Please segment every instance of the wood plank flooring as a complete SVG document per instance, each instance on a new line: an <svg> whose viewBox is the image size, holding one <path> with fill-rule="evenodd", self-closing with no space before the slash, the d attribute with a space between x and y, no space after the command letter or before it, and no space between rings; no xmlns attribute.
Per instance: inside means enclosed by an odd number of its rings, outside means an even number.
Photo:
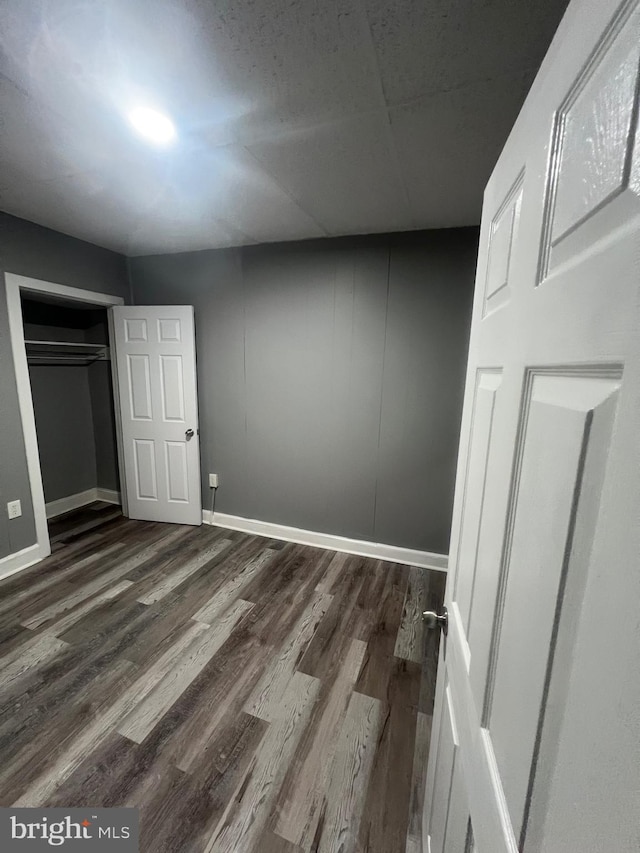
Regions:
<svg viewBox="0 0 640 853"><path fill-rule="evenodd" d="M426 607L440 607L444 592L445 575L211 527L197 528L127 520L113 506L97 503L51 522L52 556L33 567L0 583L0 806L136 806L141 812L141 850L158 853L407 853L419 850L424 773L428 752L438 647L437 633L423 634L418 614Z"/></svg>

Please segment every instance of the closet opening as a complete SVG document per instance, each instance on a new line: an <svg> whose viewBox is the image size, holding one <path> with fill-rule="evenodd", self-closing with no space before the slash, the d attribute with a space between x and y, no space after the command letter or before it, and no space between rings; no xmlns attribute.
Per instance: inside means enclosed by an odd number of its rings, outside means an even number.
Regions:
<svg viewBox="0 0 640 853"><path fill-rule="evenodd" d="M109 347L109 331L107 309L50 295L23 291L20 296L25 346L34 416L49 538L53 551L57 540L70 533L69 524L85 531L121 514L120 487L116 434L116 417Z"/></svg>

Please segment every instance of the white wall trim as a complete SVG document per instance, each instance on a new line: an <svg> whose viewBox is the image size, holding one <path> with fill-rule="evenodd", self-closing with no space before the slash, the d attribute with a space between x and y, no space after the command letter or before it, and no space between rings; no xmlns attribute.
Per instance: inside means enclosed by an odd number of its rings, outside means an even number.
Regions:
<svg viewBox="0 0 640 853"><path fill-rule="evenodd" d="M10 338L26 454L28 473L35 523L37 541L35 545L0 560L0 573L6 561L17 557L17 567L9 570L9 575L51 554L47 523L47 517L42 480L29 373L24 338L24 332L20 291L47 293L63 297L69 300L105 307L124 304L124 300L120 297L86 290L5 272L5 284Z"/></svg>
<svg viewBox="0 0 640 853"><path fill-rule="evenodd" d="M95 487L90 489L49 502L45 506L47 519L54 518L65 513L97 501L101 501L114 504L120 504L120 493L116 491L98 488Z"/></svg>
<svg viewBox="0 0 640 853"><path fill-rule="evenodd" d="M203 510L203 523L248 533L261 535L286 541L339 551L346 553L442 571L447 571L448 559L447 555L354 539L311 531L282 525L215 512Z"/></svg>
<svg viewBox="0 0 640 853"><path fill-rule="evenodd" d="M113 395L116 435L117 462L118 466L120 486L119 500L121 504L124 516L128 516L128 505L125 462L123 448L122 409L121 405L117 363L117 354L115 346L116 333L113 313L110 309L107 313L108 331L108 337L110 345L110 360Z"/></svg>
<svg viewBox="0 0 640 853"><path fill-rule="evenodd" d="M49 555L50 550L43 488L29 373L24 340L24 333L20 293L20 283L11 273L5 273L7 304L10 336L25 447L29 480L36 530L36 543L43 558Z"/></svg>
<svg viewBox="0 0 640 853"><path fill-rule="evenodd" d="M121 496L121 492L113 490L98 487L96 490L96 500L108 503L120 505L122 504Z"/></svg>
<svg viewBox="0 0 640 853"><path fill-rule="evenodd" d="M97 488L92 488L79 493L74 494L49 502L45 504L46 515L47 519L51 519L63 514L91 503L97 500Z"/></svg>
<svg viewBox="0 0 640 853"><path fill-rule="evenodd" d="M44 553L41 545L37 542L29 547L0 559L0 580L8 577L38 562L50 553L50 548L47 538L47 546L46 553Z"/></svg>
<svg viewBox="0 0 640 853"><path fill-rule="evenodd" d="M32 278L8 272L4 274L6 283L25 291L46 293L63 297L67 300L80 302L105 307L124 304L124 298L107 294Z"/></svg>

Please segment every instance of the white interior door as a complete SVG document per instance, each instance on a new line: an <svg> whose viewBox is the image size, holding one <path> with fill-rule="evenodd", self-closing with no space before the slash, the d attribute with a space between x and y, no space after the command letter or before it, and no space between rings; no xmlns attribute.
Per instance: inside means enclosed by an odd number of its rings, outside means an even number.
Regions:
<svg viewBox="0 0 640 853"><path fill-rule="evenodd" d="M124 306L113 308L116 368L118 380L127 509L130 518L198 525L202 523L194 322L193 306Z"/></svg>
<svg viewBox="0 0 640 853"><path fill-rule="evenodd" d="M640 0L573 0L489 183L485 195L456 492L446 604L449 614L449 632L441 651L424 817L425 850L435 853L604 853L640 851L640 235L640 137L638 130Z"/></svg>

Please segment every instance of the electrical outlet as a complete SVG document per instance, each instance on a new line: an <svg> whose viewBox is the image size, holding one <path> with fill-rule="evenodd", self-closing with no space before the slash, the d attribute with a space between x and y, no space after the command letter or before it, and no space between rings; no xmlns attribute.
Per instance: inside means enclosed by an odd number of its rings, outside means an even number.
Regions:
<svg viewBox="0 0 640 853"><path fill-rule="evenodd" d="M217 488L219 484L218 475L213 473L209 473L209 487L212 488Z"/></svg>
<svg viewBox="0 0 640 853"><path fill-rule="evenodd" d="M22 515L21 502L20 500L16 500L7 503L7 510L9 519L14 519Z"/></svg>

